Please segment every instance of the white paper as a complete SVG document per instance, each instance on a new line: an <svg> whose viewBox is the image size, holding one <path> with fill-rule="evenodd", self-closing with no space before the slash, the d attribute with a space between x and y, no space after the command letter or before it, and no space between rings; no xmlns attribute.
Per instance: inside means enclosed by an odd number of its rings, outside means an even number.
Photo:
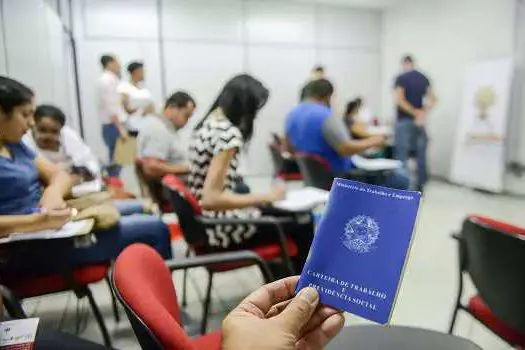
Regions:
<svg viewBox="0 0 525 350"><path fill-rule="evenodd" d="M369 159L356 155L351 157L352 161L357 168L370 171L393 170L397 169L402 167L402 162L398 160L386 159L382 158L376 159Z"/></svg>
<svg viewBox="0 0 525 350"><path fill-rule="evenodd" d="M5 349L10 349L11 345L15 349L21 349L18 347L13 346L18 345L30 343L34 343L35 341L36 334L39 321L39 318L31 318L27 319L23 319L1 322L0 325L0 348Z"/></svg>
<svg viewBox="0 0 525 350"><path fill-rule="evenodd" d="M368 126L367 128L367 132L372 135L388 135L392 134L392 128L388 126L384 125L385 126Z"/></svg>
<svg viewBox="0 0 525 350"><path fill-rule="evenodd" d="M82 184L77 185L72 188L72 194L75 198L83 196L88 194L100 192L101 191L103 187L103 183L101 179L97 179L92 181L82 183Z"/></svg>
<svg viewBox="0 0 525 350"><path fill-rule="evenodd" d="M28 240L45 239L52 239L67 238L75 236L80 233L84 233L83 229L89 220L81 220L73 222L73 221L67 223L59 230L45 230L33 232L21 233L14 233L9 236L5 238L0 239L0 244L5 243L16 241Z"/></svg>
<svg viewBox="0 0 525 350"><path fill-rule="evenodd" d="M324 190L312 187L307 187L302 189L290 191L286 194L286 199L273 203L273 206L280 209L290 211L303 211L310 210L316 207L316 206L327 202L329 195L329 191Z"/></svg>

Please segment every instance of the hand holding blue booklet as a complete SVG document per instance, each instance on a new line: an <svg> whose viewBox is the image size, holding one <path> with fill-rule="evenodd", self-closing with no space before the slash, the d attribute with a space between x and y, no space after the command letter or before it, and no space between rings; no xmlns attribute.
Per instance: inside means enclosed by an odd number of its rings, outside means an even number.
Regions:
<svg viewBox="0 0 525 350"><path fill-rule="evenodd" d="M345 311L382 324L389 323L411 244L421 196L419 192L397 190L336 178L333 183L326 209L319 224L310 250L310 254L302 272L297 289L311 286L319 291L321 303Z"/></svg>

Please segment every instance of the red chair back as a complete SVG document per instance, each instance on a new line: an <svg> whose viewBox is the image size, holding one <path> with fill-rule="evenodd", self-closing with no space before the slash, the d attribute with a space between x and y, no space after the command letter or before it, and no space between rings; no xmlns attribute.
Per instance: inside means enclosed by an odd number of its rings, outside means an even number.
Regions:
<svg viewBox="0 0 525 350"><path fill-rule="evenodd" d="M168 189L172 207L178 218L179 224L182 229L185 240L190 246L206 246L207 238L204 227L197 219L197 217L202 215L202 210L196 198L186 186L182 180L174 175L168 175L164 177L162 182L164 187Z"/></svg>
<svg viewBox="0 0 525 350"><path fill-rule="evenodd" d="M170 273L161 256L152 248L143 244L133 244L125 249L116 260L113 271L112 280L112 285L120 301L124 305L134 331L143 349L155 349L184 350L193 349L192 341L187 335L181 325L179 308L176 293Z"/></svg>
<svg viewBox="0 0 525 350"><path fill-rule="evenodd" d="M295 156L305 184L306 186L310 186L326 190L330 190L335 175L331 169L330 164L322 157L314 154L304 153L296 153Z"/></svg>
<svg viewBox="0 0 525 350"><path fill-rule="evenodd" d="M473 216L465 220L461 233L462 255L462 269L469 274L481 298L492 312L502 321L516 330L525 333L525 278L525 241L524 230L518 227L480 216Z"/></svg>

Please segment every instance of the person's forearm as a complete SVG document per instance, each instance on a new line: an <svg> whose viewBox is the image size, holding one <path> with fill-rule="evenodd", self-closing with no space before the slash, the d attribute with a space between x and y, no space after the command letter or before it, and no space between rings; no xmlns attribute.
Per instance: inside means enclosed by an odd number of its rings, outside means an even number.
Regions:
<svg viewBox="0 0 525 350"><path fill-rule="evenodd" d="M359 122L355 122L351 127L350 129L350 133L354 136L361 139L365 139L370 137L373 136L368 131L366 127L366 126Z"/></svg>
<svg viewBox="0 0 525 350"><path fill-rule="evenodd" d="M73 186L73 180L70 175L63 171L57 171L50 180L42 194L42 197L51 196L55 196L64 198L69 195Z"/></svg>
<svg viewBox="0 0 525 350"><path fill-rule="evenodd" d="M208 194L204 193L201 201L201 205L204 210L220 211L223 210L239 209L262 205L270 202L267 194L238 194L226 191L215 194Z"/></svg>
<svg viewBox="0 0 525 350"><path fill-rule="evenodd" d="M406 99L400 99L397 104L398 104L398 107L403 111L407 113L413 117L415 117L416 112L416 108L409 103Z"/></svg>
<svg viewBox="0 0 525 350"><path fill-rule="evenodd" d="M352 140L348 142L345 146L341 155L344 156L350 156L362 153L368 149L373 147L377 147L381 145L381 140L376 137L371 137L366 139L360 140Z"/></svg>
<svg viewBox="0 0 525 350"><path fill-rule="evenodd" d="M189 170L189 165L185 164L170 164L159 161L151 161L144 165L144 171L147 176L153 178L161 178L166 175L171 174L180 175L184 175L188 173L190 169Z"/></svg>

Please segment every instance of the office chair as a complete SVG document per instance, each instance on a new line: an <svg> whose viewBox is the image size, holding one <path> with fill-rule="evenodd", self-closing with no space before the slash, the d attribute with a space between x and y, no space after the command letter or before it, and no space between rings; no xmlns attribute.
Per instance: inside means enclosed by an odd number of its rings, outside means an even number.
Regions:
<svg viewBox="0 0 525 350"><path fill-rule="evenodd" d="M470 216L464 222L461 232L453 237L458 240L459 256L459 289L449 330L449 334L453 332L459 309L465 311L506 342L513 346L525 347L525 229L482 216ZM470 298L469 302L465 305L461 303L465 275L470 276L478 294Z"/></svg>

